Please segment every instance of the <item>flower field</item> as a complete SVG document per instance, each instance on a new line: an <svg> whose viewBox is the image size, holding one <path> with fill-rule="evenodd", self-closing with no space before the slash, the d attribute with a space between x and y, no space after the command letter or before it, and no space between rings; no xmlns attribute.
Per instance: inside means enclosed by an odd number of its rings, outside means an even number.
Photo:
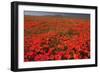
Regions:
<svg viewBox="0 0 100 73"><path fill-rule="evenodd" d="M43 61L61 60L84 59L89 59L90 57L90 20L88 19L70 18L58 16L24 16L24 60L25 62L34 61Z"/></svg>

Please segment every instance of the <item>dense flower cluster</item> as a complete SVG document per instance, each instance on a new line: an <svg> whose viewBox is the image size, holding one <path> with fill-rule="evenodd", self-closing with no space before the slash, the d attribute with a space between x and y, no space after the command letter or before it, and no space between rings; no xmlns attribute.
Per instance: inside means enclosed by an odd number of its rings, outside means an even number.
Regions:
<svg viewBox="0 0 100 73"><path fill-rule="evenodd" d="M89 19L72 19L53 17L43 17L35 16L27 16L25 17L25 21L24 38L24 60L25 62L30 61L39 61L56 60L61 60L78 59L86 59L90 58L90 26Z"/></svg>

